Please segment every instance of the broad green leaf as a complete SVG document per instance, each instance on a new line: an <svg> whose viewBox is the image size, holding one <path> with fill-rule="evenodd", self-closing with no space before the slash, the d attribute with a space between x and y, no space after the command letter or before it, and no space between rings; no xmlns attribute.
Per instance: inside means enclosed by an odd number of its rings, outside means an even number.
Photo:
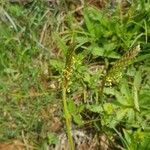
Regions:
<svg viewBox="0 0 150 150"><path fill-rule="evenodd" d="M77 112L77 108L74 102L72 101L74 100L69 100L68 103L68 109L70 114L73 115L77 114L78 110Z"/></svg>
<svg viewBox="0 0 150 150"><path fill-rule="evenodd" d="M130 124L134 122L135 118L135 114L134 109L130 108L129 108L127 112L127 117L128 121Z"/></svg>
<svg viewBox="0 0 150 150"><path fill-rule="evenodd" d="M78 113L84 112L82 111L85 109L85 105L82 105L81 103L81 105L77 107Z"/></svg>
<svg viewBox="0 0 150 150"><path fill-rule="evenodd" d="M130 102L129 104L127 100L120 92L116 91L115 90L115 95L117 99L117 100L121 105L126 106L131 106Z"/></svg>
<svg viewBox="0 0 150 150"><path fill-rule="evenodd" d="M53 144L57 144L58 142L58 137L55 135L57 134L49 133L47 137L48 137L48 143L49 145Z"/></svg>
<svg viewBox="0 0 150 150"><path fill-rule="evenodd" d="M127 130L123 129L123 131L125 139L126 140L128 145L130 145L132 140L131 139L130 135Z"/></svg>
<svg viewBox="0 0 150 150"><path fill-rule="evenodd" d="M93 105L87 105L87 109L91 111L96 113L100 113L103 112L103 109L101 105L95 105L97 104Z"/></svg>
<svg viewBox="0 0 150 150"><path fill-rule="evenodd" d="M104 48L106 51L113 51L114 50L116 46L115 43L105 43Z"/></svg>
<svg viewBox="0 0 150 150"><path fill-rule="evenodd" d="M122 109L124 108L120 109L120 110L116 112L116 120L119 122L125 117L128 111L128 109Z"/></svg>
<svg viewBox="0 0 150 150"><path fill-rule="evenodd" d="M76 44L78 45L74 48L76 49L80 47L86 43L90 42L90 39L88 37L84 36L78 36L77 35L76 40L79 44Z"/></svg>
<svg viewBox="0 0 150 150"><path fill-rule="evenodd" d="M113 105L110 103L105 103L103 106L106 113L110 115L111 114L113 114L114 110Z"/></svg>
<svg viewBox="0 0 150 150"><path fill-rule="evenodd" d="M118 124L123 121L124 123L124 119L126 116L126 112L127 114L128 109L127 109L121 108L123 109L120 109L114 113L116 113L116 116L115 114L111 120L110 119L109 126L111 128L115 128L117 125Z"/></svg>
<svg viewBox="0 0 150 150"><path fill-rule="evenodd" d="M139 90L141 86L142 76L141 71L137 71L134 79L134 86L135 86L137 90Z"/></svg>
<svg viewBox="0 0 150 150"><path fill-rule="evenodd" d="M136 110L139 111L140 111L139 104L139 93L138 95L139 91L139 88L140 90L142 78L141 71L138 71L138 73L137 71L134 79L133 90L134 104Z"/></svg>
<svg viewBox="0 0 150 150"><path fill-rule="evenodd" d="M91 37L95 37L95 31L93 22L90 20L89 15L89 10L86 8L84 11L84 18L86 26L91 36Z"/></svg>
<svg viewBox="0 0 150 150"><path fill-rule="evenodd" d="M89 48L92 50L90 50L93 55L96 56L103 56L104 52L104 49L95 45L93 45Z"/></svg>
<svg viewBox="0 0 150 150"><path fill-rule="evenodd" d="M76 114L78 115L73 115L73 118L74 122L78 124L79 125L83 125L84 122L80 114Z"/></svg>
<svg viewBox="0 0 150 150"><path fill-rule="evenodd" d="M106 52L104 55L105 57L118 59L120 58L120 55L114 51L109 51L111 52Z"/></svg>
<svg viewBox="0 0 150 150"><path fill-rule="evenodd" d="M117 102L120 102L118 103L124 106L130 106L125 97L118 91L113 88L104 88L104 93L107 94L114 95L116 98Z"/></svg>
<svg viewBox="0 0 150 150"><path fill-rule="evenodd" d="M149 59L150 58L150 54L144 54L146 55L141 55L136 58L135 62L139 62L145 60L145 59Z"/></svg>
<svg viewBox="0 0 150 150"><path fill-rule="evenodd" d="M61 60L51 59L50 61L50 65L58 71L62 71L62 68L64 68L64 64Z"/></svg>
<svg viewBox="0 0 150 150"><path fill-rule="evenodd" d="M131 105L133 104L133 102L131 94L131 89L130 91L129 86L127 80L122 78L122 81L120 83L120 90L121 94L125 97L126 101Z"/></svg>
<svg viewBox="0 0 150 150"><path fill-rule="evenodd" d="M111 88L107 87L109 88L104 88L104 93L110 95L108 94L112 95L115 95L116 90L113 88Z"/></svg>

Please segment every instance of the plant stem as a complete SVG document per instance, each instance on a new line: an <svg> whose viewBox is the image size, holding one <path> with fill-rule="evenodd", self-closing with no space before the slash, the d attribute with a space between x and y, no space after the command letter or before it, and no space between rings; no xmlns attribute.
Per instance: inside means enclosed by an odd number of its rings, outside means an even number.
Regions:
<svg viewBox="0 0 150 150"><path fill-rule="evenodd" d="M73 64L73 60L74 50L74 46L75 45L71 46L67 53L66 58L66 63L65 68L63 73L62 84L62 92L63 106L64 112L66 123L66 128L68 140L70 148L70 150L74 150L75 148L74 149L74 144L72 134L71 117L71 116L68 110L67 103L67 90L69 85L71 74L72 76Z"/></svg>
<svg viewBox="0 0 150 150"><path fill-rule="evenodd" d="M68 138L69 146L70 146L70 150L74 150L74 144L72 136L72 134L71 129L72 131L71 122L71 116L68 111L67 104L67 100L66 93L67 89L63 86L62 90L63 104L64 108L64 112L66 123L66 130Z"/></svg>

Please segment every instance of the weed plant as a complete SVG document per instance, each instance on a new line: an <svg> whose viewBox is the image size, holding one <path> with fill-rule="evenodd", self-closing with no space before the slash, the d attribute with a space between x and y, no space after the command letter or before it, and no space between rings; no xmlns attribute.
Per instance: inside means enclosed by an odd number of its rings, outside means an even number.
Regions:
<svg viewBox="0 0 150 150"><path fill-rule="evenodd" d="M105 134L109 142L108 146L114 149L143 150L150 150L150 110L149 95L150 87L150 45L149 41L150 35L150 2L145 0L128 2L125 9L120 3L112 6L108 3L104 9L99 9L86 3L82 7L80 17L76 11L69 10L68 4L65 0L60 3L50 6L41 1L35 1L24 6L20 4L11 4L5 1L0 2L0 80L0 141L7 141L14 138L26 140L28 144L45 149L51 144L57 144L57 136L55 131L51 130L53 119L53 107L56 103L57 115L64 124L64 128L67 134L70 147L73 150L75 145L72 136L72 130L77 129L85 130L86 127L90 128L91 134L96 134L100 136ZM81 16L81 23L77 22ZM64 118L67 121L63 122Z"/></svg>

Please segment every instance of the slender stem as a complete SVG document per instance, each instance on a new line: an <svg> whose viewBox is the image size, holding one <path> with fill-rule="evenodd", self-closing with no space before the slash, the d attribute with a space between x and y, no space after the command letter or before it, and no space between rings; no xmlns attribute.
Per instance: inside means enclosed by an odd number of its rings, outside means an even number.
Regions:
<svg viewBox="0 0 150 150"><path fill-rule="evenodd" d="M72 136L72 132L71 129L72 131L71 122L71 116L68 111L67 105L67 101L66 92L67 91L65 87L63 85L62 92L63 102L64 108L64 112L66 123L66 130L68 138L69 146L70 146L70 150L74 150L74 144Z"/></svg>
<svg viewBox="0 0 150 150"><path fill-rule="evenodd" d="M72 134L72 127L71 116L68 110L67 103L67 91L69 84L72 73L73 67L73 58L74 50L74 46L75 45L71 46L67 53L66 58L66 63L65 68L63 73L62 84L62 92L63 106L64 112L66 123L66 130L69 144L70 148L70 150L74 150L75 148L74 149L74 144Z"/></svg>

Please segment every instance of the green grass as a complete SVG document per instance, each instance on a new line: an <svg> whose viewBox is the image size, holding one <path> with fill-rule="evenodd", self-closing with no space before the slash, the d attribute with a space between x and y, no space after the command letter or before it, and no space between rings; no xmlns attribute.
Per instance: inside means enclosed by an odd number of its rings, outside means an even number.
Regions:
<svg viewBox="0 0 150 150"><path fill-rule="evenodd" d="M20 5L7 4L6 3L2 9L2 12L6 12L10 19L3 13L1 14L1 18L0 29L1 33L0 40L1 38L0 51L0 73L1 77L0 82L0 93L1 97L0 114L1 114L0 121L0 140L7 140L13 138L22 138L22 132L24 132L29 141L33 138L38 144L37 138L41 132L45 132L41 138L45 138L47 135L46 131L42 131L44 126L48 125L51 120L44 123L43 118L41 113L42 109L46 109L49 104L53 105L53 103L58 101L60 97L56 97L56 93L50 88L51 82L50 80L52 79L50 71L48 67L51 55L51 47L46 47L40 42L40 38L43 27L48 21L44 15L47 11L48 8L42 3L37 2L30 5L31 6L24 7ZM46 44L50 45L50 40Z"/></svg>
<svg viewBox="0 0 150 150"><path fill-rule="evenodd" d="M149 41L150 35L150 2L142 0L139 3L135 1L129 3L125 13L121 13L120 6L116 4L116 8L107 7L101 10L86 3L83 9L81 19L84 22L80 23L77 20L80 16L75 12L69 9L69 3L64 0L59 5L55 4L51 7L41 1L34 1L33 3L25 5L13 4L3 1L1 2L0 11L0 109L0 141L8 141L12 139L26 139L29 144L39 147L50 144L55 144L56 140L55 134L51 129L53 121L53 107L57 105L55 109L59 112L55 115L63 122L63 129L67 130L64 119L67 119L63 105L61 92L64 85L65 87L65 108L69 116L70 122L76 128L84 129L84 127L89 126L100 135L104 133L113 139L114 150L118 145L129 150L144 150L149 149L150 138L150 124L149 111L150 105L149 100L150 80L149 76L150 70L150 45ZM71 71L69 75L63 74L64 69ZM135 51L134 48L139 44L141 51ZM67 78L67 87L65 84L64 78Z"/></svg>

